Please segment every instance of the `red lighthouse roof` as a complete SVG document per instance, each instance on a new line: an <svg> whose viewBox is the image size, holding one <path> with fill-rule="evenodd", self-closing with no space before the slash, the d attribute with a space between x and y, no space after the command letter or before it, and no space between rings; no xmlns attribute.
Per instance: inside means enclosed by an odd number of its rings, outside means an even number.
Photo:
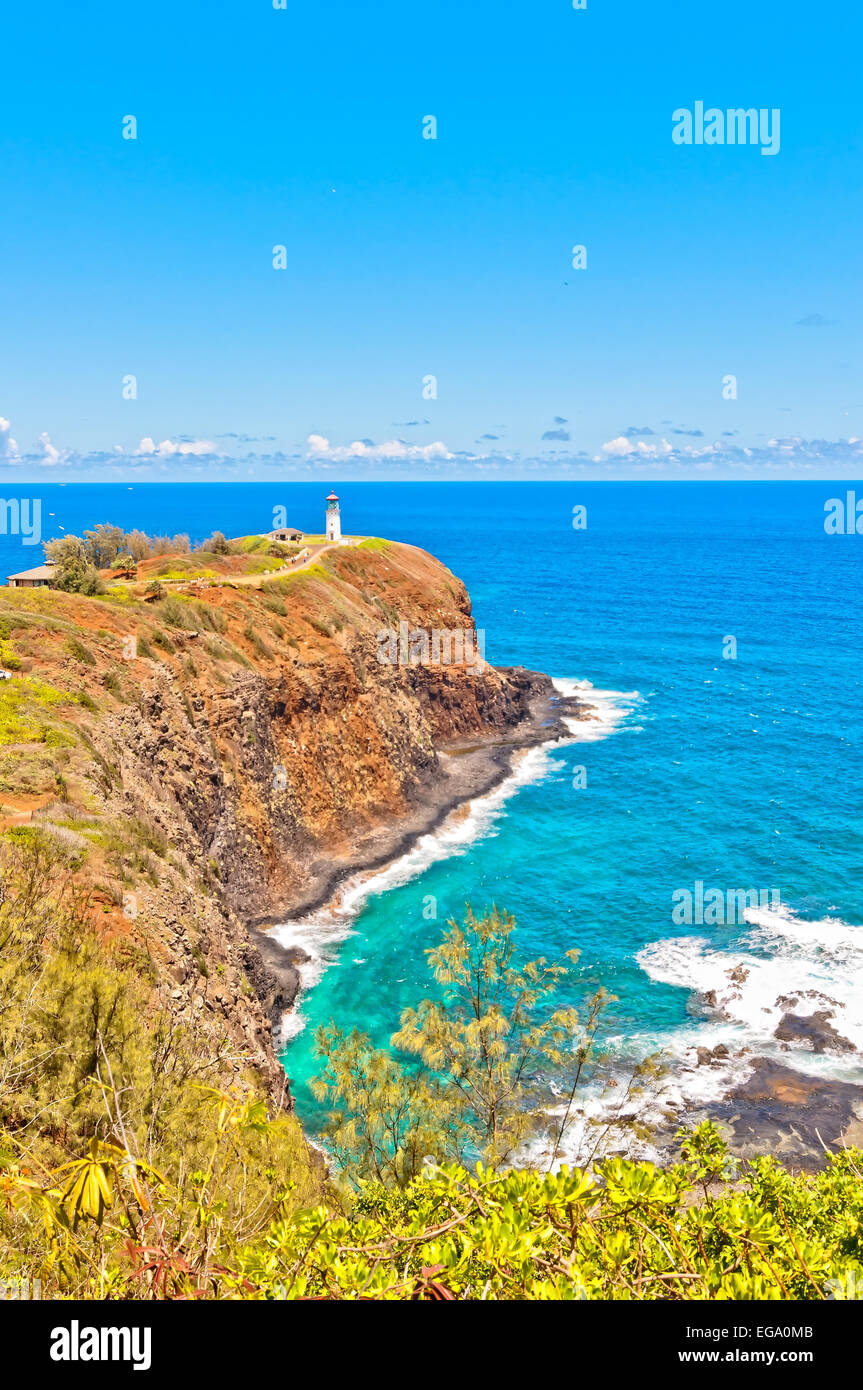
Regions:
<svg viewBox="0 0 863 1390"><path fill-rule="evenodd" d="M328 496L326 500L329 501L338 501L339 499L337 495L333 491Z"/></svg>

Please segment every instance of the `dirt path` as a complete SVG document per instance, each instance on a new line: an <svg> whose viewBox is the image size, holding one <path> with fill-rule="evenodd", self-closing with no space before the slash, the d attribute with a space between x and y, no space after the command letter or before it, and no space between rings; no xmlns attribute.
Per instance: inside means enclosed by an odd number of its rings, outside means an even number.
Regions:
<svg viewBox="0 0 863 1390"><path fill-rule="evenodd" d="M325 543L309 547L310 553L306 559L297 564L287 564L277 570L271 570L261 574L240 576L233 577L229 582L245 586L254 586L290 574L298 573L312 566L325 552L338 547L335 543Z"/></svg>
<svg viewBox="0 0 863 1390"><path fill-rule="evenodd" d="M225 576L215 580L202 581L202 587L214 584L221 585L259 587L264 583L301 572L311 567L328 551L340 548L345 545L353 547L359 544L364 538L357 537L348 539L340 543L323 543L307 547L310 551L308 557L299 564L286 564L282 568L252 575ZM190 588L201 581L187 581Z"/></svg>

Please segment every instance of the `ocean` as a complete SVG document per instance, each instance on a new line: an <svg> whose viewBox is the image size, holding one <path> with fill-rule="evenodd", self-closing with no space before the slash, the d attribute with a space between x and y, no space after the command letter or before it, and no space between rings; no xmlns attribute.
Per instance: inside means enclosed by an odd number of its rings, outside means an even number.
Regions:
<svg viewBox="0 0 863 1390"><path fill-rule="evenodd" d="M518 918L517 940L525 955L555 958L574 946L583 954L566 990L577 1002L601 982L615 995L606 1041L621 1067L660 1050L671 1068L669 1086L677 1102L693 1106L724 1094L746 1070L745 1048L812 1073L863 1082L863 882L860 875L863 798L863 725L861 721L863 536L825 534L825 503L855 486L847 483L408 483L339 483L344 531L385 536L425 547L465 580L491 663L546 670L568 692L580 685L603 717L593 725L574 726L571 741L527 753L511 779L375 877L348 886L337 909L279 929L283 940L301 942L311 956L298 1009L289 1021L283 1054L302 1120L315 1134L323 1117L309 1090L315 1026L332 1020L386 1045L404 1010L432 989L425 958L449 917L496 902ZM273 507L284 505L291 525L321 530L325 484L45 486L39 490L46 536L104 521L202 538L218 527L230 535L269 529ZM783 1042L773 1035L783 1010L824 1011L854 1049L816 1054L802 1041ZM6 571L41 563L41 551L0 535ZM698 914L698 903L718 896L754 891L747 911ZM721 1067L694 1067L694 1048L725 1042L731 1055ZM576 507L586 507L586 527L573 526ZM705 994L722 1009L704 1013Z"/></svg>

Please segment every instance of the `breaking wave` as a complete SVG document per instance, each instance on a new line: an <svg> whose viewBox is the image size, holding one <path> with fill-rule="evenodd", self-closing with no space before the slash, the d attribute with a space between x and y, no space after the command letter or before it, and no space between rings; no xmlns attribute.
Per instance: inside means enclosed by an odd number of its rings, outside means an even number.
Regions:
<svg viewBox="0 0 863 1390"><path fill-rule="evenodd" d="M463 854L478 841L495 834L508 801L524 787L539 782L563 766L554 753L571 743L600 740L615 732L642 697L636 692L625 693L595 689L588 681L554 679L553 685L561 695L579 695L597 711L597 717L589 720L564 719L573 737L518 752L511 772L498 786L454 809L435 830L419 837L411 848L380 870L355 874L343 884L325 908L275 926L269 932L283 947L297 951L301 990L292 1012L284 1016L280 1040L284 1045L303 1030L302 996L315 986L338 955L338 949L353 933L355 920L370 897L396 889L421 876L432 864Z"/></svg>

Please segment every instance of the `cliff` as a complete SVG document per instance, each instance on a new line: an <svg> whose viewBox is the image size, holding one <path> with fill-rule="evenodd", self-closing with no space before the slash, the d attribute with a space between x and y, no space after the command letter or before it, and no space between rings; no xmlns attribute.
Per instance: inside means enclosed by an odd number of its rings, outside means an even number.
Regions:
<svg viewBox="0 0 863 1390"><path fill-rule="evenodd" d="M341 875L392 855L401 841L436 823L457 800L484 790L507 771L514 747L564 733L548 678L520 670L497 670L483 661L437 666L382 660L382 630L416 629L475 634L465 586L430 555L408 546L370 541L356 548L332 550L304 571L270 579L255 560L212 558L164 582L165 597L147 602L146 587L156 562L142 564L137 581L120 583L98 598L43 591L4 591L0 603L5 664L15 670L0 692L4 720L0 750L0 815L6 834L39 831L62 841L88 888L106 945L126 939L147 952L155 973L154 1002L167 1003L181 1021L195 1012L229 1035L240 1058L264 1076L272 1096L283 1098L285 1082L272 1045L272 1024L291 1001L295 980L289 964L254 927L304 910L327 895Z"/></svg>

